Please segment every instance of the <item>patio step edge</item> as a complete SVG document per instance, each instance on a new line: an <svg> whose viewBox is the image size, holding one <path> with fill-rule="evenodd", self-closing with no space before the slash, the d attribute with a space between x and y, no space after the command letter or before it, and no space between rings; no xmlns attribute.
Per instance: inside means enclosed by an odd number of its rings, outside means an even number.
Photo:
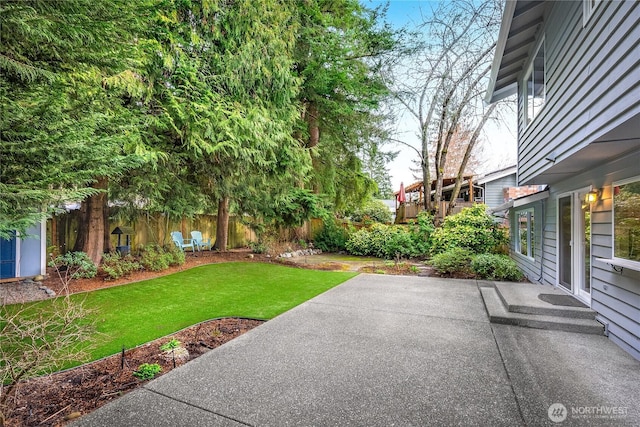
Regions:
<svg viewBox="0 0 640 427"><path fill-rule="evenodd" d="M481 287L480 289L490 323L510 325L537 329L552 330L556 330L598 335L604 335L604 330L603 325L593 319L587 319L524 313L511 312L506 309L498 293L494 288L488 287Z"/></svg>
<svg viewBox="0 0 640 427"><path fill-rule="evenodd" d="M549 307L540 306L540 302L531 305L514 303L513 289L509 288L513 285L511 283L506 288L504 283L497 283L494 288L507 311L517 313L536 315L541 315L557 317L595 320L597 313L589 308L561 306L547 306Z"/></svg>

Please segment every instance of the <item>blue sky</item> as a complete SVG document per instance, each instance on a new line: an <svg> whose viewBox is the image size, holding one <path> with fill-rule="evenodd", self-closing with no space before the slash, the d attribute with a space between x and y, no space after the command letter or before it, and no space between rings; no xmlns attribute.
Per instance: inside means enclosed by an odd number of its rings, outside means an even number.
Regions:
<svg viewBox="0 0 640 427"><path fill-rule="evenodd" d="M482 158L487 157L486 172L515 164L515 124L516 114L507 122L499 126L492 122L488 123L485 127L484 133L486 138L491 140L493 146L479 156ZM423 22L423 17L431 16L431 11L437 8L439 3L446 0L390 0L387 16L387 22L391 23L397 29L406 26L410 29L415 29L417 25ZM416 154L410 149L401 145L396 145L395 147L389 146L383 149L400 151L398 157L388 165L393 189L397 190L402 182L406 185L413 183L416 179L410 169L415 167L412 162L416 158ZM415 135L419 125L406 114L399 117L395 136L399 139L412 143L415 147L419 146L418 139ZM382 0L360 0L360 3L371 9L388 2Z"/></svg>
<svg viewBox="0 0 640 427"><path fill-rule="evenodd" d="M399 28L407 24L414 26L422 21L421 16L422 13L429 13L438 1L420 0L391 0L389 3L389 7L387 15L387 20L396 27ZM368 8L373 9L380 5L384 5L387 1L377 0L361 0L361 4L365 5Z"/></svg>

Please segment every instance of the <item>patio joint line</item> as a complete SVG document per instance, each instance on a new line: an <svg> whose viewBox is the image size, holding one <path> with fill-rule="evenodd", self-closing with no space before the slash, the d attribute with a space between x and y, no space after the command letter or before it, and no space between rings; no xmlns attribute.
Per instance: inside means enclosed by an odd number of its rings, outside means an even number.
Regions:
<svg viewBox="0 0 640 427"><path fill-rule="evenodd" d="M248 427L256 427L253 425L245 422L230 416L214 411L174 397L165 394L156 390L150 389L143 386L143 390L151 392L174 401L179 402L184 404L204 411L224 418L235 422Z"/></svg>
<svg viewBox="0 0 640 427"><path fill-rule="evenodd" d="M490 324L490 327L493 339L499 354L501 362L509 383L509 386L512 392L516 406L518 410L518 413L522 421L523 425L527 425L517 394L514 388L512 379L508 369L501 349L495 334L494 328L492 324Z"/></svg>

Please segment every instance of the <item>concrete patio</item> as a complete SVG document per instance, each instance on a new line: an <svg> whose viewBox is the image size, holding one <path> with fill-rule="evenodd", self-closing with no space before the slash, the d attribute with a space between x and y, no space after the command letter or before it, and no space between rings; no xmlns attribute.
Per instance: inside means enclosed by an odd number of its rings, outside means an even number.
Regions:
<svg viewBox="0 0 640 427"><path fill-rule="evenodd" d="M559 425L640 425L640 363L601 335L541 329L490 323L477 281L363 274L289 311L225 345L210 352L75 422L75 426L174 426L179 425L202 426L295 426L360 425L364 426L449 425L509 426L528 425Z"/></svg>

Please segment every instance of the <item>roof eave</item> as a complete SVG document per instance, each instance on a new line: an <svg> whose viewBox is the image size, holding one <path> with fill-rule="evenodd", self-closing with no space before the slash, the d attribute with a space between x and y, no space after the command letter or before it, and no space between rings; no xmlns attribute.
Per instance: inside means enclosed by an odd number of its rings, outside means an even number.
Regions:
<svg viewBox="0 0 640 427"><path fill-rule="evenodd" d="M517 86L511 89L512 93L507 93L503 90L495 92L495 87L502 60L504 53L517 3L517 1L511 0L507 0L505 3L505 8L502 19L499 35L496 46L496 51L492 65L489 85L485 97L485 101L490 104L506 97L517 91Z"/></svg>

